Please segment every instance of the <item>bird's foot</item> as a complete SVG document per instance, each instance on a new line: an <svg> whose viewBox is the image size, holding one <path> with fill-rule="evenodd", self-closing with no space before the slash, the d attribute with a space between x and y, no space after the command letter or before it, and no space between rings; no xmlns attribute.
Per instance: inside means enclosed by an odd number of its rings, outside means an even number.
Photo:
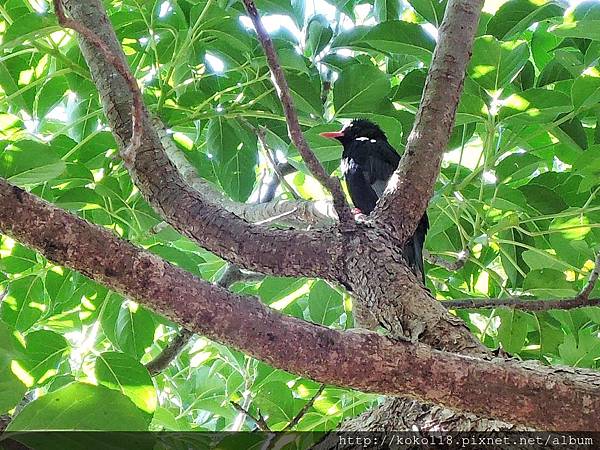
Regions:
<svg viewBox="0 0 600 450"><path fill-rule="evenodd" d="M359 208L353 208L351 212L353 213L356 221L359 222L365 222L368 220L368 216L363 213Z"/></svg>

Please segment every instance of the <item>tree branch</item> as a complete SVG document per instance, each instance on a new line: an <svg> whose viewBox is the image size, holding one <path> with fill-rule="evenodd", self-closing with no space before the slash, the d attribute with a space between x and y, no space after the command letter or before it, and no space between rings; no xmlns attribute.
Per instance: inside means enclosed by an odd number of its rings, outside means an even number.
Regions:
<svg viewBox="0 0 600 450"><path fill-rule="evenodd" d="M391 395L402 395L451 408L525 424L541 429L600 430L600 377L597 372L575 369L548 368L538 364L499 360L485 360L433 350L428 345L394 341L374 333L341 332L280 314L252 298L236 294L204 281L150 253L117 238L108 230L91 224L44 201L0 179L0 230L57 263L81 272L96 281L139 302L194 332L241 350L278 368L328 384ZM495 400L489 401L490 392L494 392Z"/></svg>
<svg viewBox="0 0 600 450"><path fill-rule="evenodd" d="M470 308L477 309L486 308L507 307L529 311L546 311L556 309L566 310L594 306L600 306L600 298L586 299L578 296L578 297L562 299L532 299L530 300L522 298L485 298L463 299L443 301L440 303L449 309L465 309Z"/></svg>
<svg viewBox="0 0 600 450"><path fill-rule="evenodd" d="M446 301L442 301L443 305L450 309L481 308L510 307L530 311L544 311L556 309L566 310L600 305L600 298L589 298L598 280L600 273L600 252L596 257L594 266L585 285L576 297L572 298L554 299L529 299L516 297L508 298L466 299L462 299Z"/></svg>
<svg viewBox="0 0 600 450"><path fill-rule="evenodd" d="M133 98L132 109L132 134L131 141L136 142L142 132L142 124L146 115L141 92L137 84L137 81L130 71L125 60L119 54L115 52L97 35L90 29L82 23L66 17L62 0L53 0L54 9L59 23L63 27L72 29L80 34L97 48L105 59L112 64L114 68L124 79L130 91Z"/></svg>
<svg viewBox="0 0 600 450"><path fill-rule="evenodd" d="M440 170L441 161L451 133L462 89L466 67L470 59L473 42L484 0L449 0L443 21L439 29L438 40L426 81L422 99L415 120L414 125L398 168L388 184L386 191L372 214L377 222L388 229L398 239L403 243L413 233L419 221L425 212Z"/></svg>
<svg viewBox="0 0 600 450"><path fill-rule="evenodd" d="M445 269L452 272L457 271L463 268L465 264L468 260L470 256L470 250L468 248L458 253L456 259L451 262L437 255L432 254L424 248L423 255L425 260L434 265L436 265Z"/></svg>
<svg viewBox="0 0 600 450"><path fill-rule="evenodd" d="M193 332L189 331L185 329L181 329L160 353L157 357L145 364L145 366L152 377L156 376L165 370L177 357L181 351L187 344L193 336Z"/></svg>
<svg viewBox="0 0 600 450"><path fill-rule="evenodd" d="M241 203L233 201L209 182L199 176L196 170L188 161L181 150L176 146L164 125L158 118L153 121L167 155L188 185L197 191L205 198L213 203L221 205L226 209L241 218L252 223L263 223L275 218L272 222L294 228L303 229L314 227L321 229L330 227L335 225L337 221L337 216L330 202L324 200L315 202L304 200L277 200L266 203L254 204ZM280 168L282 176L296 170L288 163Z"/></svg>
<svg viewBox="0 0 600 450"><path fill-rule="evenodd" d="M257 426L261 431L271 431L266 421L260 412L261 411L257 411L257 417L254 417L250 412L246 410L240 405L234 401L230 401L230 404L239 412L243 414L252 420Z"/></svg>
<svg viewBox="0 0 600 450"><path fill-rule="evenodd" d="M279 63L277 54L272 41L265 28L253 0L243 0L247 12L253 24L260 42L262 46L282 104L290 137L307 166L315 178L332 194L334 206L341 223L342 227L352 227L354 223L354 218L347 203L340 183L337 178L329 176L320 162L310 148L302 132L290 90L282 68Z"/></svg>
<svg viewBox="0 0 600 450"><path fill-rule="evenodd" d="M317 398L321 395L325 388L325 384L322 384L317 391L309 400L303 407L286 426L282 431L288 431L293 429L299 423L302 418L313 405Z"/></svg>
<svg viewBox="0 0 600 450"><path fill-rule="evenodd" d="M127 68L124 55L102 5L99 0L63 0L75 22L81 24L80 29L83 33L80 45L102 98L109 123L122 152L127 149L123 160L140 192L166 221L179 231L210 251L237 265L262 273L296 276L315 276L332 279L339 268L338 261L341 254L340 235L332 230L311 232L290 230L277 230L250 224L224 209L221 205L205 198L187 185L166 155L156 132L145 112L145 105L140 105L144 112L139 135L139 142L128 148L131 138L131 106L135 88L122 77L111 59L107 60L100 48L108 48L112 54L122 62L121 66ZM98 40L102 42L102 47L98 47Z"/></svg>
<svg viewBox="0 0 600 450"><path fill-rule="evenodd" d="M580 292L578 298L585 300L589 299L589 297L595 286L597 282L600 275L600 251L595 258L595 265L589 276L588 280L586 284Z"/></svg>

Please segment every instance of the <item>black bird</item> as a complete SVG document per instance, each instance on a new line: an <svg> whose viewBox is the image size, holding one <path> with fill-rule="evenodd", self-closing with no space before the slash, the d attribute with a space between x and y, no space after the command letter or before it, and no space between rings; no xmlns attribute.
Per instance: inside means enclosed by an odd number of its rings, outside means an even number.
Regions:
<svg viewBox="0 0 600 450"><path fill-rule="evenodd" d="M342 172L345 178L350 195L356 209L360 212L367 215L372 212L379 198L383 193L391 176L399 164L400 156L389 143L385 134L381 128L373 122L363 119L356 119L340 131L320 133L322 137L337 139L343 146L341 165ZM425 277L423 261L423 246L429 224L426 212L421 219L413 236L407 241L403 250L403 256L416 275L425 283Z"/></svg>

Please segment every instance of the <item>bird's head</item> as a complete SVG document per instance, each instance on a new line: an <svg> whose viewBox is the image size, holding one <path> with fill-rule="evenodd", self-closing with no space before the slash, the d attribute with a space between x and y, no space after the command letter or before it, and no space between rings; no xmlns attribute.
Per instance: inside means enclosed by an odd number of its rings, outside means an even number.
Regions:
<svg viewBox="0 0 600 450"><path fill-rule="evenodd" d="M345 145L355 140L362 141L387 141L387 137L381 128L377 124L365 119L355 119L341 130L336 132L328 132L320 133L320 136L335 139Z"/></svg>

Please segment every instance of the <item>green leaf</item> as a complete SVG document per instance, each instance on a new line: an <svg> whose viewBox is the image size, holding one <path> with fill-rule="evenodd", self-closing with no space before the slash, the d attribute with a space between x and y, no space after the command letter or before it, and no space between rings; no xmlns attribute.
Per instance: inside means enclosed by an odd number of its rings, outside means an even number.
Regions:
<svg viewBox="0 0 600 450"><path fill-rule="evenodd" d="M27 390L25 383L13 372L13 365L16 359L23 356L24 348L18 339L14 336L14 330L5 323L0 320L0 392L3 392L0 396L0 414L4 414L13 408L21 401Z"/></svg>
<svg viewBox="0 0 600 450"><path fill-rule="evenodd" d="M558 25L549 28L549 31L557 36L564 38L579 38L595 40L600 40L600 20L581 20L575 22L565 23Z"/></svg>
<svg viewBox="0 0 600 450"><path fill-rule="evenodd" d="M313 56L317 56L327 45L333 36L333 32L329 24L329 21L322 15L315 15L308 22L306 34L307 34L306 44L307 48Z"/></svg>
<svg viewBox="0 0 600 450"><path fill-rule="evenodd" d="M554 191L544 186L533 184L529 184L518 188L525 196L530 206L538 210L542 214L553 214L565 210L568 206L560 196Z"/></svg>
<svg viewBox="0 0 600 450"><path fill-rule="evenodd" d="M549 230L560 230L564 238L570 241L583 240L591 231L590 222L589 218L582 214L572 217L555 217L549 227Z"/></svg>
<svg viewBox="0 0 600 450"><path fill-rule="evenodd" d="M400 2L397 0L374 0L373 10L374 14L378 21L378 22L382 22L396 20L400 17Z"/></svg>
<svg viewBox="0 0 600 450"><path fill-rule="evenodd" d="M584 56L581 51L577 48L566 47L557 49L554 52L556 60L565 67L573 77L579 76L586 68L583 63Z"/></svg>
<svg viewBox="0 0 600 450"><path fill-rule="evenodd" d="M69 345L63 336L55 332L48 330L36 330L26 335L26 347L24 355L18 362L22 370L27 373L27 377L35 384L43 384L56 374L59 363L63 360L63 357L69 348Z"/></svg>
<svg viewBox="0 0 600 450"><path fill-rule="evenodd" d="M600 342L598 339L597 332L588 327L584 329L579 329L577 338L572 335L566 335L564 339L564 343L558 346L559 354L565 364L576 367L582 367L595 368L596 361L600 356Z"/></svg>
<svg viewBox="0 0 600 450"><path fill-rule="evenodd" d="M27 405L11 422L6 431L45 430L71 430L126 431L147 431L148 415L136 407L130 399L118 392L107 387L81 383L73 383L62 388L38 398Z"/></svg>
<svg viewBox="0 0 600 450"><path fill-rule="evenodd" d="M25 339L26 341L26 347L25 358L21 361L31 376L39 383L53 371L56 369L63 356L70 347L65 337L53 331L47 330L37 330L27 334Z"/></svg>
<svg viewBox="0 0 600 450"><path fill-rule="evenodd" d="M12 274L17 274L25 271L33 267L37 262L36 253L28 248L16 243L11 250L9 254L0 255L0 271Z"/></svg>
<svg viewBox="0 0 600 450"><path fill-rule="evenodd" d="M503 349L509 353L519 353L524 346L527 335L527 326L528 318L527 314L517 310L510 310L502 308L496 311L496 313L501 319L501 323L498 329L498 337L502 345Z"/></svg>
<svg viewBox="0 0 600 450"><path fill-rule="evenodd" d="M554 58L553 50L558 46L562 39L548 32L549 23L545 22L540 22L533 34L531 41L531 51L536 67L541 71L546 65L546 64Z"/></svg>
<svg viewBox="0 0 600 450"><path fill-rule="evenodd" d="M460 100L457 111L455 124L456 126L469 123L478 122L485 122L488 117L488 109L484 101L478 96L464 92Z"/></svg>
<svg viewBox="0 0 600 450"><path fill-rule="evenodd" d="M573 285L567 281L564 273L553 269L544 268L544 269L530 271L526 276L523 285L523 289L529 293L538 297L559 298L571 297L577 294L577 292Z"/></svg>
<svg viewBox="0 0 600 450"><path fill-rule="evenodd" d="M412 55L425 62L429 62L436 42L422 27L417 24L394 20L381 23L371 28L365 27L357 27L339 34L331 44L332 49L347 48L362 51L370 51L374 50L388 54Z"/></svg>
<svg viewBox="0 0 600 450"><path fill-rule="evenodd" d="M318 117L322 116L323 105L321 102L320 92L316 78L303 74L296 74L290 73L286 76L288 83L295 105L299 110Z"/></svg>
<svg viewBox="0 0 600 450"><path fill-rule="evenodd" d="M0 49L9 49L27 40L33 40L37 37L44 35L48 35L52 32L57 31L61 29L52 16L45 15L41 15L37 13L30 13L22 16L17 19L8 27L4 33L3 40Z"/></svg>
<svg viewBox="0 0 600 450"><path fill-rule="evenodd" d="M350 117L358 113L372 111L374 106L385 98L390 90L390 84L387 75L374 66L362 64L360 65L352 66L341 73L334 86L334 104L337 117Z"/></svg>
<svg viewBox="0 0 600 450"><path fill-rule="evenodd" d="M578 152L581 150L585 150L588 148L587 135L582 123L576 116L574 118L559 125L558 129L553 129L552 134L559 139L561 143L568 147L572 150Z"/></svg>
<svg viewBox="0 0 600 450"><path fill-rule="evenodd" d="M600 177L600 145L595 145L590 147L578 157L572 166L572 171L584 176L595 177Z"/></svg>
<svg viewBox="0 0 600 450"><path fill-rule="evenodd" d="M66 167L64 161L61 160L56 152L49 146L36 141L22 140L10 144L0 152L0 176L15 184L22 186L29 186L38 184L52 179L60 175Z"/></svg>
<svg viewBox="0 0 600 450"><path fill-rule="evenodd" d="M255 178L255 168L257 160L257 142L255 137L241 127L237 122L220 117L210 120L207 131L207 155L211 161L216 176L224 191L237 201L245 201L251 193Z"/></svg>
<svg viewBox="0 0 600 450"><path fill-rule="evenodd" d="M400 83L395 90L393 100L395 101L409 103L417 103L420 101L425 83L427 72L421 68L410 72L405 75Z"/></svg>
<svg viewBox="0 0 600 450"><path fill-rule="evenodd" d="M138 408L150 414L154 412L157 406L157 394L148 370L138 361L123 353L113 352L105 352L97 356L95 370L96 378L101 384L113 389L117 390L131 399Z"/></svg>
<svg viewBox="0 0 600 450"><path fill-rule="evenodd" d="M549 269L560 270L564 268L564 264L561 264L555 257L543 250L535 251L531 250L527 250L522 253L522 258L531 269L532 270L539 270L548 268Z"/></svg>
<svg viewBox="0 0 600 450"><path fill-rule="evenodd" d="M544 89L534 88L526 91L514 94L503 100L499 115L501 121L513 121L529 123L534 122L544 122L553 120L559 114L571 111L571 101L569 97L561 92Z"/></svg>
<svg viewBox="0 0 600 450"><path fill-rule="evenodd" d="M25 98L24 93L17 93L21 88L19 85L19 79L22 67L15 67L16 63L10 63L13 61L0 61L0 86L6 95L11 97L14 107L18 110L22 109L30 113L32 112L31 105Z"/></svg>
<svg viewBox="0 0 600 450"><path fill-rule="evenodd" d="M67 189L59 193L54 202L61 207L73 210L91 210L105 207L105 200L98 192L86 187L79 187L71 189Z"/></svg>
<svg viewBox="0 0 600 450"><path fill-rule="evenodd" d="M555 58L546 64L539 75L537 83L537 87L542 87L555 82L565 80L572 79L573 77L569 71L558 61Z"/></svg>
<svg viewBox="0 0 600 450"><path fill-rule="evenodd" d="M311 149L321 162L336 161L340 161L342 150L342 146L337 140L325 138L320 136L320 133L328 131L338 131L342 128L342 124L335 123L318 125L306 131L304 134L308 142ZM294 152L297 153L297 151L294 147Z"/></svg>
<svg viewBox="0 0 600 450"><path fill-rule="evenodd" d="M32 327L41 316L46 309L46 301L42 279L34 275L30 275L11 281L8 287L8 291L0 305L0 318L19 331L24 331Z"/></svg>
<svg viewBox="0 0 600 450"><path fill-rule="evenodd" d="M470 77L486 90L494 92L507 86L518 74L527 62L529 55L529 50L526 42L518 41L501 42L492 36L483 36L476 39L474 43L473 52L471 60L467 70Z"/></svg>
<svg viewBox="0 0 600 450"><path fill-rule="evenodd" d="M501 40L509 38L525 30L535 23L551 17L562 16L564 8L560 3L552 1L544 2L540 2L528 0L510 0L502 5L498 11L492 17L487 26L487 32L492 35Z"/></svg>
<svg viewBox="0 0 600 450"><path fill-rule="evenodd" d="M124 352L134 357L139 360L144 355L146 348L152 344L154 336L155 325L151 314L141 306L135 307L128 302L124 307L120 307L115 326L115 334L117 341L115 344Z"/></svg>
<svg viewBox="0 0 600 450"><path fill-rule="evenodd" d="M499 181L521 180L530 176L539 168L542 161L540 158L530 153L518 152L520 153L515 153L503 159L496 165L495 170L496 175Z"/></svg>
<svg viewBox="0 0 600 450"><path fill-rule="evenodd" d="M37 95L37 110L34 112L39 119L45 119L45 117L63 98L68 88L68 84L65 78L59 77L53 77L42 86Z"/></svg>
<svg viewBox="0 0 600 450"><path fill-rule="evenodd" d="M442 1L434 0L409 0L410 5L414 8L416 12L422 16L423 18L436 27L440 27L445 11L447 1L443 0Z"/></svg>
<svg viewBox="0 0 600 450"><path fill-rule="evenodd" d="M574 111L578 111L590 108L596 106L600 100L600 72L594 69L589 74L585 74L577 77L573 83L571 91L571 97Z"/></svg>
<svg viewBox="0 0 600 450"><path fill-rule="evenodd" d="M342 303L342 296L323 281L317 281L311 288L309 296L309 311L312 322L324 325L331 325L339 321L341 315L344 311Z"/></svg>
<svg viewBox="0 0 600 450"><path fill-rule="evenodd" d="M262 384L259 394L255 399L254 402L261 412L268 412L269 421L276 424L289 422L293 418L296 409L294 399L291 392L283 382L277 381Z"/></svg>

